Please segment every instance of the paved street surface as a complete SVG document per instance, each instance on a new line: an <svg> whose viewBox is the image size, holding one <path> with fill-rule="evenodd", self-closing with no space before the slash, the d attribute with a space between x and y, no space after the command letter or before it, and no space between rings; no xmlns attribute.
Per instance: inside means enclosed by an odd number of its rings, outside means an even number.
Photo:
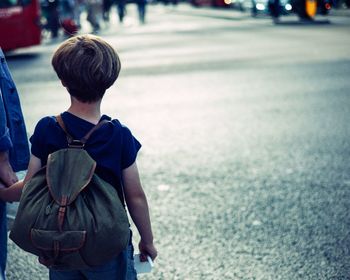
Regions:
<svg viewBox="0 0 350 280"><path fill-rule="evenodd" d="M218 280L225 279L281 279L285 280L308 279L350 279L350 125L350 17L338 16L317 19L314 24L300 23L295 16L283 17L280 24L274 25L268 17L253 19L236 11L211 11L182 5L178 7L150 6L145 26L138 24L135 12L130 5L127 21L123 27L115 21L101 33L120 53L123 68L119 80L107 93L103 106L104 112L118 118L130 128L143 145L138 161L144 187L148 196L159 255L152 273L140 276L140 279ZM19 51L9 56L8 62L20 92L28 133L32 134L35 124L42 116L58 114L67 108L68 96L58 82L50 65L50 57L59 42L46 41L42 46ZM9 241L8 276L9 280L47 279L46 269L37 263L36 258L22 252ZM139 237L135 232L135 245Z"/></svg>

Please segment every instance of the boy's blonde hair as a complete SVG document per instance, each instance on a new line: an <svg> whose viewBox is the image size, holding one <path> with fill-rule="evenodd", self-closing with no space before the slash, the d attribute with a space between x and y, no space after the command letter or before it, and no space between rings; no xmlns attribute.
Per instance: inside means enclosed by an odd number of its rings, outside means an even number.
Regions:
<svg viewBox="0 0 350 280"><path fill-rule="evenodd" d="M105 92L116 80L119 74L121 66L119 58L114 49L106 42L102 38L92 35L80 35L69 38L61 44L54 54L52 60L52 65L59 78L67 88L70 94L82 102L90 103L100 100L103 96Z"/></svg>

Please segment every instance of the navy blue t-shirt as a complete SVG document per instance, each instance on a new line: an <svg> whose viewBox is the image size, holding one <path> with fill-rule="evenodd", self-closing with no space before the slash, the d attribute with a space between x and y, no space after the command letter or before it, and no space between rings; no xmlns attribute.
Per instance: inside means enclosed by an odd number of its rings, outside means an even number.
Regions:
<svg viewBox="0 0 350 280"><path fill-rule="evenodd" d="M111 120L109 116L103 115L100 120L108 120L109 122L105 124L93 133L88 140L84 148L97 163L96 174L109 183L114 186L118 186L122 181L122 170L128 167L134 163L141 145L128 128L115 119ZM53 116L51 117L45 117L40 120L36 126L34 133L30 139L32 145L31 150L32 154L40 159L43 167L47 162L48 155L60 149L68 147L66 135ZM64 112L61 116L65 124L67 131L74 139L79 140L85 136L95 125L68 112Z"/></svg>

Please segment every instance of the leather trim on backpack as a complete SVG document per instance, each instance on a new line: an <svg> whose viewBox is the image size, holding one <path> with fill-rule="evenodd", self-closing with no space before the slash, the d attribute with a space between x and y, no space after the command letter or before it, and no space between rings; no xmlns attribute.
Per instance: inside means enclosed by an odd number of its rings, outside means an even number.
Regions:
<svg viewBox="0 0 350 280"><path fill-rule="evenodd" d="M62 196L60 206L58 212L58 227L61 232L62 230L62 228L65 216L67 204L68 202L68 197L66 196Z"/></svg>
<svg viewBox="0 0 350 280"><path fill-rule="evenodd" d="M33 245L37 248L41 250L48 251L54 251L57 246L56 250L64 252L68 252L75 251L79 250L84 244L86 240L86 231L66 231L62 232L58 231L51 231L35 229L31 229L31 240ZM59 244L62 244L61 240L71 245L64 247L60 247Z"/></svg>

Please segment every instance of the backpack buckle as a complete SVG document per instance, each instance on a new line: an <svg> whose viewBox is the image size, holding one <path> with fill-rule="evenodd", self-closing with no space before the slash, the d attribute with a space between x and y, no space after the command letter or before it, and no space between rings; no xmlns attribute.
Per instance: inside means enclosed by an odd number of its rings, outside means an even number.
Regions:
<svg viewBox="0 0 350 280"><path fill-rule="evenodd" d="M68 145L69 148L84 148L85 145L86 144L79 140L73 140L69 142Z"/></svg>

